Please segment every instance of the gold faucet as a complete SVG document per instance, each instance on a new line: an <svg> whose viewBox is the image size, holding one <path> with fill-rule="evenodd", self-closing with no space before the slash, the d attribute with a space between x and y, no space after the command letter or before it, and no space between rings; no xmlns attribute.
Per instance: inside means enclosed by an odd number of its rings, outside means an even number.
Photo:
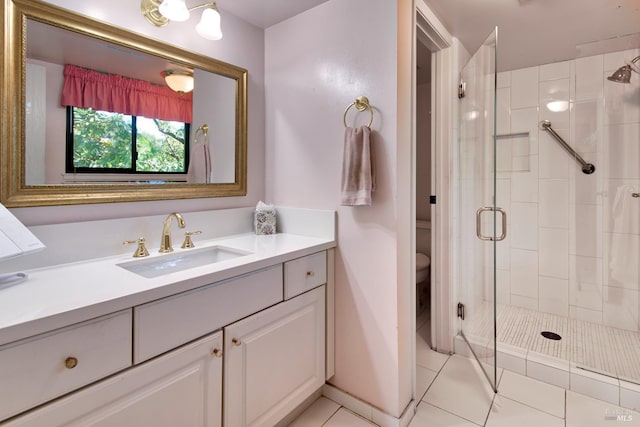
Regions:
<svg viewBox="0 0 640 427"><path fill-rule="evenodd" d="M161 245L159 251L161 253L165 253L173 251L171 240L171 232L170 228L173 216L175 217L178 223L179 228L185 228L186 224L183 217L179 213L173 212L167 216L163 223L163 228L161 240Z"/></svg>

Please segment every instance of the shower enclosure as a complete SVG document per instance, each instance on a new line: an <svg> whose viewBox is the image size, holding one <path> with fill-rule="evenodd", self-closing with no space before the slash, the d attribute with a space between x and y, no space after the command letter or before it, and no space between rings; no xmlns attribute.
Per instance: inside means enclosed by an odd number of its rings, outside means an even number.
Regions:
<svg viewBox="0 0 640 427"><path fill-rule="evenodd" d="M506 214L496 203L496 140L495 136L496 100L496 61L497 27L488 37L463 68L459 85L460 112L459 185L462 196L459 201L461 246L460 261L470 268L460 270L458 316L460 320L460 335L479 362L493 389L497 388L496 343L496 318L495 305L485 303L494 299L496 280L496 242L505 238L506 226ZM497 214L502 220L498 229Z"/></svg>
<svg viewBox="0 0 640 427"><path fill-rule="evenodd" d="M479 360L499 365L569 389L586 377L619 388L619 403L624 406L623 391L640 385L640 335L639 331L640 285L640 67L640 33L624 37L577 46L575 59L514 70L500 70L496 75L495 100L495 133L491 127L491 104L490 69L484 67L484 95L461 101L458 171L458 299L464 304L465 320L461 320L461 330ZM494 238L485 242L477 238L475 210L480 207L493 207L480 218L481 235ZM503 230L499 206L508 213L506 238L498 242ZM467 67L478 67L477 53Z"/></svg>

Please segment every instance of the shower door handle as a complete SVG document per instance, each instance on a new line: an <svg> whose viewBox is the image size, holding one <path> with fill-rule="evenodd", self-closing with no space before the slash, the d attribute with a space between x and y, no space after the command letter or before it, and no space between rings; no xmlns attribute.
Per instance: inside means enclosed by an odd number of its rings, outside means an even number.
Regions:
<svg viewBox="0 0 640 427"><path fill-rule="evenodd" d="M507 215L503 208L496 207L480 207L476 212L476 234L479 239L485 241L501 241L505 239L507 232ZM501 213L501 233L498 237L489 236L485 236L482 234L481 217L482 213L487 211L497 212Z"/></svg>

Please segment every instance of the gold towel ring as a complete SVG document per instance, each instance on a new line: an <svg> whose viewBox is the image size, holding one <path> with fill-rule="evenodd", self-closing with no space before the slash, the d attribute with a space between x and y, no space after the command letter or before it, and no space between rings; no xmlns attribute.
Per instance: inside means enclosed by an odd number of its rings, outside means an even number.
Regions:
<svg viewBox="0 0 640 427"><path fill-rule="evenodd" d="M347 114L349 110L352 106L355 106L357 110L361 112L368 109L370 113L370 120L367 126L370 127L373 121L373 108L370 106L368 98L365 96L361 96L356 99L353 103L349 104L345 110L343 118L344 126L347 127L347 121L346 123Z"/></svg>
<svg viewBox="0 0 640 427"><path fill-rule="evenodd" d="M204 124L202 125L196 129L195 137L197 140L198 133L202 132L206 138L207 135L209 130L209 126L206 124Z"/></svg>

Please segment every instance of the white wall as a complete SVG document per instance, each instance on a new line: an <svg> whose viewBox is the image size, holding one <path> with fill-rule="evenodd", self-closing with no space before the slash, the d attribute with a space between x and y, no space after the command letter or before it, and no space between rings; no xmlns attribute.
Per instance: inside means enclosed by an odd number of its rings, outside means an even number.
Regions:
<svg viewBox="0 0 640 427"><path fill-rule="evenodd" d="M46 151L45 126L47 114L46 101L46 69L43 65L32 63L27 63L25 68L27 89L25 95L26 108L25 115L25 139L26 143L25 152L25 181L27 185L35 185L45 182L45 155Z"/></svg>
<svg viewBox="0 0 640 427"><path fill-rule="evenodd" d="M399 62L410 61L411 38L404 39L405 32L411 33L411 2L380 0L333 0L268 29L265 36L266 56L266 92L267 200L275 204L338 210L338 247L336 263L336 374L331 383L395 416L399 416L411 398L411 370L409 308L409 277L410 160L410 137L398 139L400 133L398 112L400 102L410 107L410 101L399 98L398 94L407 92L405 88L398 89L398 72L403 73L403 81L410 83L410 68L398 70ZM377 186L371 207L339 207L339 193L344 129L342 112L360 94L367 96L375 110L372 141L376 159ZM398 19L402 20L403 48L398 52ZM399 162L406 162L401 172ZM359 119L368 120L367 113Z"/></svg>
<svg viewBox="0 0 640 427"><path fill-rule="evenodd" d="M210 183L233 183L235 179L235 153L236 127L231 125L235 121L236 109L230 108L227 103L220 100L236 99L236 85L233 79L196 69L194 73L196 85L193 96L194 108L193 123L191 129L191 149L193 150L197 144L209 144L210 152L211 170ZM205 124L209 126L208 136L199 136L196 142L195 137L197 128Z"/></svg>
<svg viewBox="0 0 640 427"><path fill-rule="evenodd" d="M505 205L510 211L510 235L506 241L498 243L498 302L632 330L638 330L640 238L640 199L630 195L640 191L640 79L635 73L629 85L610 82L605 78L623 64L625 59L639 55L637 50L593 56L500 73L498 77L498 133L530 131L528 170L498 173L498 205ZM588 161L596 166L594 175L583 175L578 165L547 132L538 129L538 122L545 119L551 121L553 128ZM551 101L566 101L568 109L557 112L550 111L546 104Z"/></svg>
<svg viewBox="0 0 640 427"><path fill-rule="evenodd" d="M208 41L198 36L193 29L200 15L196 11L188 22L173 22L163 28L154 27L146 21L140 12L139 2L127 0L114 0L107 2L89 2L82 0L51 0L49 3L72 10L186 49L246 68L249 72L248 85L248 196L185 200L106 204L31 208L16 208L11 211L27 225L35 225L158 214L174 211L185 212L236 207L252 206L264 197L265 190L264 143L264 31L241 20L223 11L222 26L224 37L219 41Z"/></svg>
<svg viewBox="0 0 640 427"><path fill-rule="evenodd" d="M66 109L60 105L60 95L64 81L63 71L64 66L42 61L29 59L27 64L36 64L45 68L46 74L45 92L43 94L43 99L45 103L45 112L46 120L44 130L43 152L44 156L40 165L33 165L34 168L41 168L43 176L37 181L27 182L27 185L62 184L65 171L66 133ZM30 89L31 83L27 83L27 93ZM27 166L27 171L31 174L31 170ZM32 144L28 139L27 146Z"/></svg>

